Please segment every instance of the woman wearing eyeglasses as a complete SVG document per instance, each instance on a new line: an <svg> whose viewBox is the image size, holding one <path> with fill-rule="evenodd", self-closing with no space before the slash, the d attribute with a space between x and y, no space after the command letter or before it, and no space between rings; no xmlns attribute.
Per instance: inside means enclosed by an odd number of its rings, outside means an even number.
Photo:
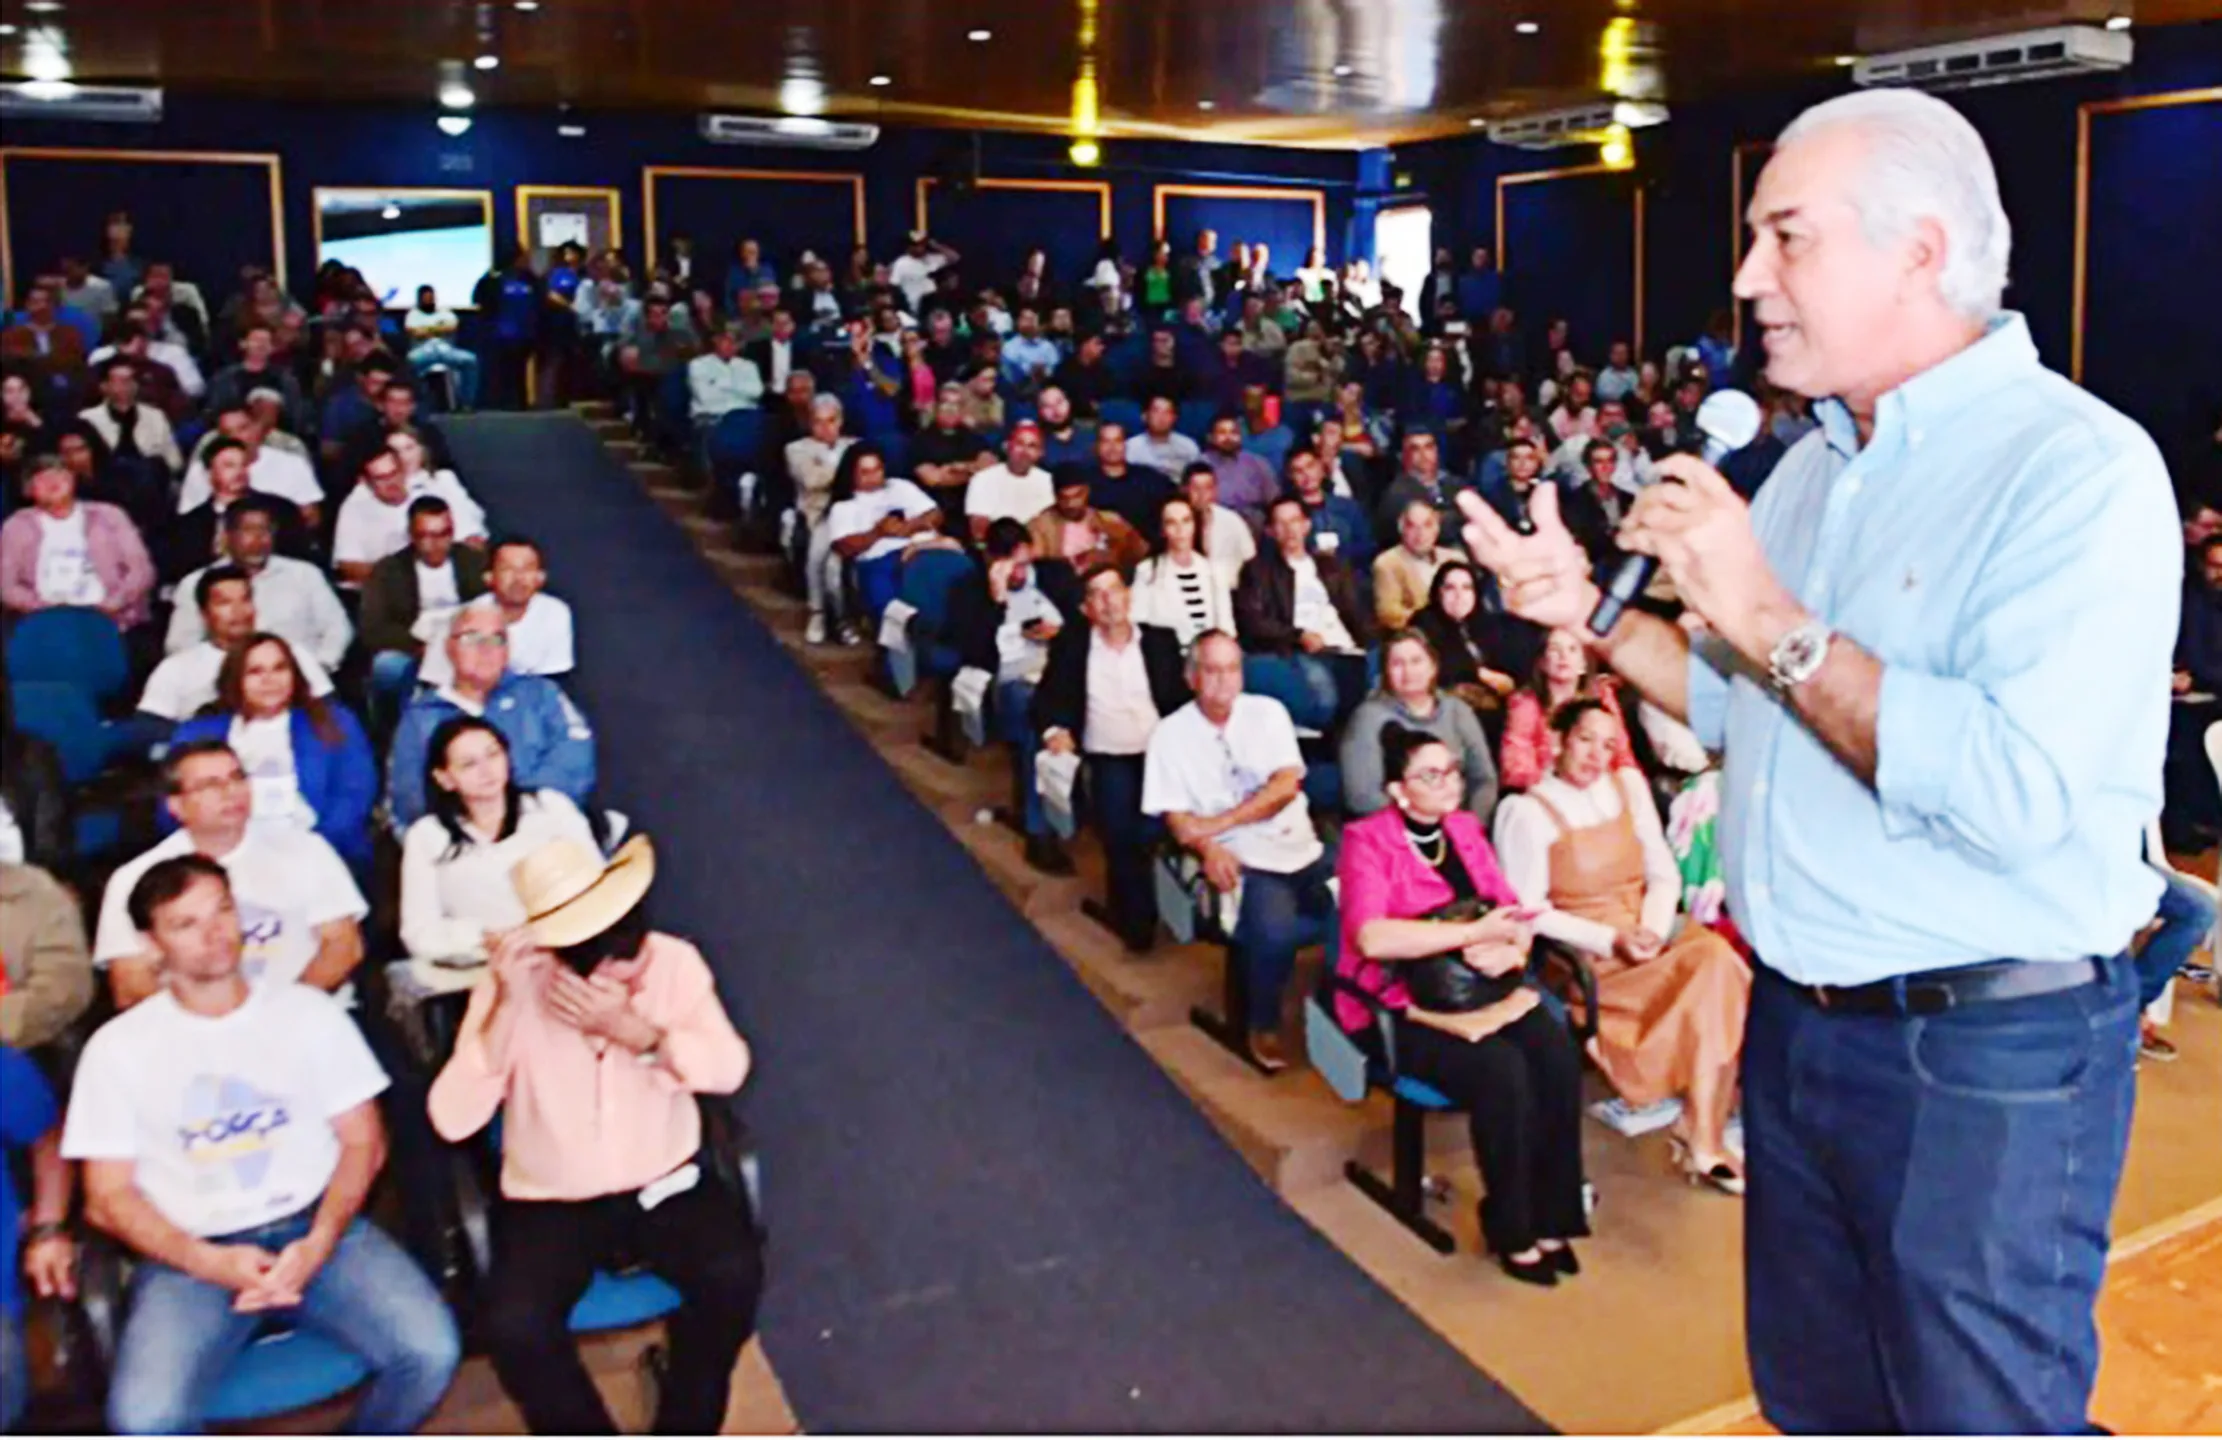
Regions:
<svg viewBox="0 0 2222 1440"><path fill-rule="evenodd" d="M1361 1047L1382 1058L1384 1038L1393 1044L1397 1072L1435 1088L1466 1113L1486 1195L1479 1210L1483 1239L1508 1276L1545 1287L1580 1272L1570 1241L1587 1234L1580 1139L1580 1057L1568 1032L1526 978L1531 933L1513 888L1500 870L1480 820L1462 807L1466 782L1457 756L1434 736L1393 721L1377 731L1390 807L1345 829L1338 865L1342 928L1334 1006L1336 1020Z"/></svg>

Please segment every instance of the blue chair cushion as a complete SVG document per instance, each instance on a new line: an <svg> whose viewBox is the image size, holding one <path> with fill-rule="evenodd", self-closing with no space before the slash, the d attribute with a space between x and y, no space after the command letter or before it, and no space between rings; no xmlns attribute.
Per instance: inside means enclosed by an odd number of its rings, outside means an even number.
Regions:
<svg viewBox="0 0 2222 1440"><path fill-rule="evenodd" d="M667 1281L644 1269L617 1274L597 1271L588 1288L572 1309L568 1323L575 1334L625 1329L645 1324L671 1313L682 1303L681 1296Z"/></svg>
<svg viewBox="0 0 2222 1440"><path fill-rule="evenodd" d="M123 841L122 815L113 811L76 813L73 820L74 857L81 861L99 858L121 848Z"/></svg>
<svg viewBox="0 0 2222 1440"><path fill-rule="evenodd" d="M1450 1100L1432 1087L1411 1077L1400 1077L1391 1085L1392 1092L1398 1099L1406 1101L1427 1110L1448 1111L1457 1108Z"/></svg>
<svg viewBox="0 0 2222 1440"><path fill-rule="evenodd" d="M366 1380L370 1372L363 1359L334 1341L308 1330L282 1329L258 1337L223 1376L209 1402L205 1418L214 1423L244 1423L296 1411L340 1396Z"/></svg>
<svg viewBox="0 0 2222 1440"><path fill-rule="evenodd" d="M103 611L82 607L56 607L24 616L15 625L6 643L6 671L11 684L44 683L66 684L82 690L96 706L120 693L130 680L129 664L123 640L114 623Z"/></svg>

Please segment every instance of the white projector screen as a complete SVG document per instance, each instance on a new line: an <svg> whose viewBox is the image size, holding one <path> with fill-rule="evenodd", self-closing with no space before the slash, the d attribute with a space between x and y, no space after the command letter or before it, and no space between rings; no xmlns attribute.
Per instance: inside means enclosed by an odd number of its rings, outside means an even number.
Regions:
<svg viewBox="0 0 2222 1440"><path fill-rule="evenodd" d="M471 291L494 264L490 193L482 191L396 191L320 188L315 193L318 224L318 262L336 261L359 271L387 309L413 306L418 286L432 284L441 305L454 311L471 308Z"/></svg>

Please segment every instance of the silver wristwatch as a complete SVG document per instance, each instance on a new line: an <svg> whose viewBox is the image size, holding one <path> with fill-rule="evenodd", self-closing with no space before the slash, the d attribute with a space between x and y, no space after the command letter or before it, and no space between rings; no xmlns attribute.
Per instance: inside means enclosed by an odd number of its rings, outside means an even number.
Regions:
<svg viewBox="0 0 2222 1440"><path fill-rule="evenodd" d="M1779 692L1788 692L1811 679L1824 664L1834 633L1825 622L1815 619L1797 626L1781 637L1772 649L1769 659L1770 681Z"/></svg>

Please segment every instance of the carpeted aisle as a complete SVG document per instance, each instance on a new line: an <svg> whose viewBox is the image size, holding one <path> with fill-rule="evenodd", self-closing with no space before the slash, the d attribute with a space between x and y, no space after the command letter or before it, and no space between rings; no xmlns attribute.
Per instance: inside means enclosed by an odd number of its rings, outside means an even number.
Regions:
<svg viewBox="0 0 2222 1440"><path fill-rule="evenodd" d="M1538 1431L1542 1422L1425 1327L1276 1200L999 893L580 422L568 416L481 416L448 423L461 470L499 523L544 542L555 589L575 606L581 667L573 688L600 732L604 794L658 840L660 922L701 943L757 1056L746 1107L765 1156L771 1248L767 1349L803 1426L812 1431Z"/></svg>

